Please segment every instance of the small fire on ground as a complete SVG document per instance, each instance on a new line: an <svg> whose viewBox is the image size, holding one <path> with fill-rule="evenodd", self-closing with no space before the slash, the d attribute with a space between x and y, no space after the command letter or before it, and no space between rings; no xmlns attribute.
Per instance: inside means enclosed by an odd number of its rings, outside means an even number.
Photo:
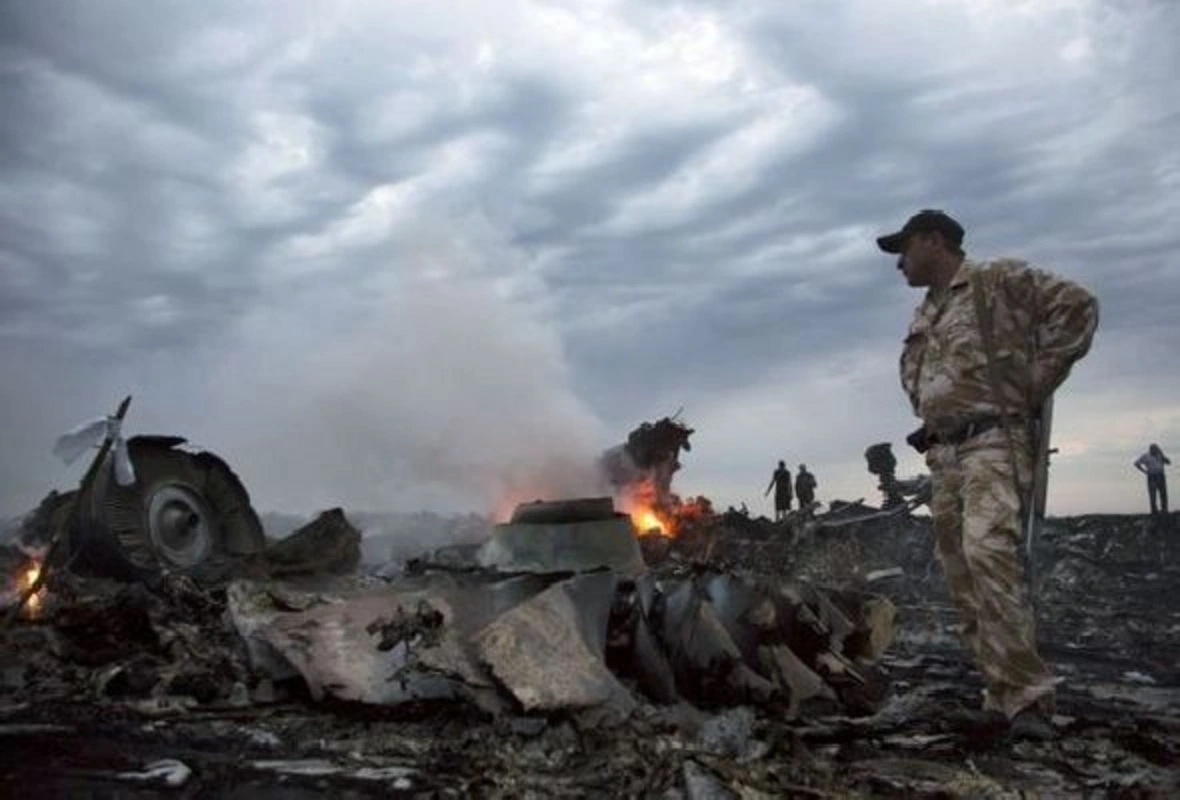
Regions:
<svg viewBox="0 0 1180 800"><path fill-rule="evenodd" d="M40 576L42 564L40 559L32 559L20 575L17 582L17 598L22 597L33 587ZM28 617L33 618L39 615L46 591L43 585L28 599L23 610Z"/></svg>
<svg viewBox="0 0 1180 800"><path fill-rule="evenodd" d="M669 537L674 535L672 526L660 518L652 508L632 508L629 512L632 522L638 533L643 534L656 534Z"/></svg>

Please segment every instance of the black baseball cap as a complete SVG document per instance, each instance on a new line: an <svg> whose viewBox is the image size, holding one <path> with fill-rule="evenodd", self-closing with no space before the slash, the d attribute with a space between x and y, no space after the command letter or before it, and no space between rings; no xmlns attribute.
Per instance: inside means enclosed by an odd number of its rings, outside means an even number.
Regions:
<svg viewBox="0 0 1180 800"><path fill-rule="evenodd" d="M912 234L938 232L952 245L961 248L965 233L963 227L954 219L941 210L923 209L909 219L900 231L877 238L877 244L883 252L895 254L900 253L904 248L907 240Z"/></svg>

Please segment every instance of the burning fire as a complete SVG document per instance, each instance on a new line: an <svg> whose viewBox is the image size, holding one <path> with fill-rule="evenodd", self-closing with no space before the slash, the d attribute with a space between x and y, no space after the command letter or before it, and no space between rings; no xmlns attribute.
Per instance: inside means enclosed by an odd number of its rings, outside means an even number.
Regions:
<svg viewBox="0 0 1180 800"><path fill-rule="evenodd" d="M673 536L672 527L659 517L653 509L645 507L633 508L629 513L633 524L639 533L644 534L655 532L663 536Z"/></svg>
<svg viewBox="0 0 1180 800"><path fill-rule="evenodd" d="M40 559L33 558L18 578L18 596L22 596L33 587L41 574L42 564ZM28 600L23 611L30 617L36 617L40 610L45 594L45 589L43 585Z"/></svg>

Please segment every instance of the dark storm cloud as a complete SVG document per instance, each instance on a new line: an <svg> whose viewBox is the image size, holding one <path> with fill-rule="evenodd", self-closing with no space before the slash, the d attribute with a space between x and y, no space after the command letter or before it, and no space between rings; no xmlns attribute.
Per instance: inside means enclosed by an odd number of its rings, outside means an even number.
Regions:
<svg viewBox="0 0 1180 800"><path fill-rule="evenodd" d="M994 87L980 82L982 76L948 66L924 76L846 71L845 51L872 48L871 33L831 25L793 7L790 11L751 14L750 39L783 74L810 82L847 115L802 157L767 163L758 182L720 207L709 206L681 219L669 234L639 234L642 242L614 241L610 251L641 253L631 264L622 256L598 262L614 269L588 279L599 284L648 284L665 276L703 275L762 246L837 225L896 226L914 208L925 205L945 206L970 224L969 239L991 255L1006 252L1040 257L1101 289L1108 326L1117 327L1135 318L1127 315L1144 298L1140 277L1153 259L1175 251L1180 238L1162 219L1176 211L1175 195L1155 177L1165 139L1176 130L1176 108L1175 84L1159 82L1175 59L1166 43L1175 16L1164 16L1162 28L1139 19L1115 49L1129 56L1138 51L1147 55L1110 65L1117 73L1097 70L1072 82L1055 76L1027 76L1027 89L1001 75ZM752 281L731 280L708 295L704 276L699 307L682 307L679 314L652 315L664 332L646 364L631 363L630 372L647 374L656 384L675 379L685 360L662 357L673 350L692 352L692 361L716 367L718 380L750 374L809 350L835 348L857 335L870 337L886 333L881 314L838 313L840 308L862 309L897 279L864 239L862 252L825 265L815 252L797 255L821 285L827 274L864 273L864 290L819 302L795 303L770 273ZM709 233L756 213L785 195L797 200L770 224L744 233L728 255L707 247ZM624 335L643 336L636 330L586 345L607 368ZM839 330L841 339L833 342L800 331ZM679 245L690 237L705 243L689 252ZM805 278L787 273L780 279L789 284ZM1071 158L1071 146L1090 151ZM688 332L671 326L679 316Z"/></svg>
<svg viewBox="0 0 1180 800"><path fill-rule="evenodd" d="M897 347L915 299L871 241L921 206L946 207L966 223L972 253L1021 255L1082 280L1102 297L1104 338L1079 374L1076 420L1061 423L1083 459L1102 398L1122 405L1118 437L1128 444L1149 430L1180 437L1180 416L1129 400L1143 384L1175 392L1154 342L1175 340L1180 203L1178 14L1168 3L932 2L921 0L724 4L433 4L412 9L384 4L22 2L0 9L0 329L11 430L0 510L31 501L54 472L43 453L53 434L132 385L147 393L136 411L161 429L192 428L264 472L268 447L292 464L313 450L325 470L262 479L264 505L310 494L362 504L452 502L462 493L495 494L497 470L523 477L542 457L512 447L536 419L548 431L569 427L578 457L640 420L684 405L718 429L693 453L699 489L732 501L782 442L832 453L825 467L856 489L864 440L910 425L893 373ZM512 420L501 439L479 397ZM434 315L412 312L416 293L438 299ZM501 391L532 397L517 414ZM266 395L282 395L283 410L267 412ZM1112 401L1100 375L1124 390ZM470 381L437 377L453 369ZM349 427L327 422L352 413Z"/></svg>

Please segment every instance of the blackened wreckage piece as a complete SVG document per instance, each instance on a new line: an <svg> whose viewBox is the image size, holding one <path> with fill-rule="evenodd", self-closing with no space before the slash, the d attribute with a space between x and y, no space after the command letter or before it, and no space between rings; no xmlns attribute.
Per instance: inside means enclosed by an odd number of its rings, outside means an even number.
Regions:
<svg viewBox="0 0 1180 800"><path fill-rule="evenodd" d="M633 530L606 498L521 507L466 565L453 557L418 562L416 574L378 586L319 594L299 604L277 599L265 583L239 581L229 586L229 605L234 624L248 643L254 668L278 680L300 674L315 695L388 706L425 698L465 698L488 710L597 712L618 719L629 714L636 700L621 680L632 683L649 701L729 704L781 700L792 714L810 698L846 703L855 712L871 711L885 684L873 664L892 631L890 614L864 614L868 603L888 605L884 598L843 598L847 611L820 589L800 590L774 581L746 579L704 568L689 577L657 576L644 569ZM406 623L411 619L430 620L430 625Z"/></svg>

